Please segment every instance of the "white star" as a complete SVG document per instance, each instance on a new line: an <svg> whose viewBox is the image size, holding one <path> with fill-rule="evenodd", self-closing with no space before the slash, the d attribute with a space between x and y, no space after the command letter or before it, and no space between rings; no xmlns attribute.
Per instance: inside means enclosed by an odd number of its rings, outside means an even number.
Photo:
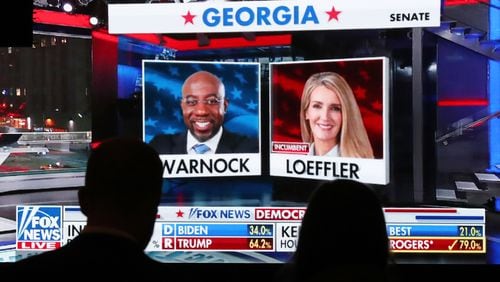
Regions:
<svg viewBox="0 0 500 282"><path fill-rule="evenodd" d="M242 96L241 98L242 91L235 87L233 87L233 90L231 90L232 99L237 100L241 100Z"/></svg>
<svg viewBox="0 0 500 282"><path fill-rule="evenodd" d="M167 134L172 134L176 133L176 130L173 128L169 126L168 128L162 130L162 133Z"/></svg>
<svg viewBox="0 0 500 282"><path fill-rule="evenodd" d="M257 104L252 100L250 100L250 102L246 104L247 108L250 110L255 110L257 108Z"/></svg>
<svg viewBox="0 0 500 282"><path fill-rule="evenodd" d="M147 118L149 119L145 120L145 126L157 127L156 126L156 125L158 121L158 120L153 119L151 118Z"/></svg>

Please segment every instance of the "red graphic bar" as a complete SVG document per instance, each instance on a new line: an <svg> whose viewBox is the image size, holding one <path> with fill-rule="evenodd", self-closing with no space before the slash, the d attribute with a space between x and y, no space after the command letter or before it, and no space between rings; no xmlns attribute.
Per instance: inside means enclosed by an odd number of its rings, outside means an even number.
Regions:
<svg viewBox="0 0 500 282"><path fill-rule="evenodd" d="M272 152L275 153L279 153L300 154L304 154L302 155L308 154L310 149L308 143L304 143L284 142L272 142Z"/></svg>
<svg viewBox="0 0 500 282"><path fill-rule="evenodd" d="M482 253L486 252L484 239L452 238L437 238L432 237L428 238L390 238L390 250L395 253L402 252L455 252Z"/></svg>
<svg viewBox="0 0 500 282"><path fill-rule="evenodd" d="M90 16L82 14L73 14L47 10L39 9L33 9L33 22L37 23L55 25L67 26L79 28L91 29L93 26L91 25L89 20Z"/></svg>
<svg viewBox="0 0 500 282"><path fill-rule="evenodd" d="M305 213L306 208L256 208L254 212L255 214L255 220L266 220L271 221L276 220L280 220L300 221Z"/></svg>
<svg viewBox="0 0 500 282"><path fill-rule="evenodd" d="M488 106L489 103L487 99L443 99L445 100L440 100L437 102L438 106L443 107L448 107L475 106Z"/></svg>
<svg viewBox="0 0 500 282"><path fill-rule="evenodd" d="M61 242L53 242L33 241L18 241L17 244L17 249L20 250L51 250L56 249L61 247Z"/></svg>
<svg viewBox="0 0 500 282"><path fill-rule="evenodd" d="M444 4L446 5L444 6L449 6L466 5L472 5L483 4L487 4L491 1L487 0L445 0Z"/></svg>

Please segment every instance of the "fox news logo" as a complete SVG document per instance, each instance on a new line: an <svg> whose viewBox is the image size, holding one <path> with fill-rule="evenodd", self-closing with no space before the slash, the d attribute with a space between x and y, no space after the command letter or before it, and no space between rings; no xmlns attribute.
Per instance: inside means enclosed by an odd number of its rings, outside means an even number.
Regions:
<svg viewBox="0 0 500 282"><path fill-rule="evenodd" d="M62 236L62 208L59 206L16 206L17 214L17 234L16 232L17 246L17 250L46 250L58 248L61 246Z"/></svg>
<svg viewBox="0 0 500 282"><path fill-rule="evenodd" d="M201 219L247 219L251 218L251 211L248 209L234 209L228 208L218 209L214 209L206 208L208 209L195 208L190 209L188 217L190 218Z"/></svg>

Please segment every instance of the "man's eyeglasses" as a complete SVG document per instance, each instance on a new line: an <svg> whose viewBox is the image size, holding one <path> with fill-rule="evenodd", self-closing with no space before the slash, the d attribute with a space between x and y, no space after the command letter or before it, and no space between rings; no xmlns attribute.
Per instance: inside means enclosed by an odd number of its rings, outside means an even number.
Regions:
<svg viewBox="0 0 500 282"><path fill-rule="evenodd" d="M214 97L212 98L205 99L201 100L192 98L183 98L180 100L188 106L195 106L200 102L206 105L211 106L219 105L223 99Z"/></svg>

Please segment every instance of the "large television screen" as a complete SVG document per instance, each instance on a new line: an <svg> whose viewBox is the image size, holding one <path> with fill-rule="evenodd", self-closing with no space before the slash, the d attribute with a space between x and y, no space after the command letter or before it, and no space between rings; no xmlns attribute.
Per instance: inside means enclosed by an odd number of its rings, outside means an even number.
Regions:
<svg viewBox="0 0 500 282"><path fill-rule="evenodd" d="M147 249L153 257L163 262L254 263L283 263L289 259L295 247L300 221L310 193L321 181L339 176L331 175L327 177L287 175L278 172L286 169L287 159L302 160L305 164L331 159L340 164L345 163L372 171L359 180L373 185L385 204L392 251L395 261L405 263L438 263L443 260L454 263L488 263L494 254L486 240L487 224L485 210L475 205L456 207L456 202L430 200L423 204L406 196L414 192L405 175L413 175L406 170L412 163L411 155L412 129L408 95L398 94L406 92L408 73L400 66L409 55L396 50L393 56L341 56L318 59L321 55L301 46L304 34L293 34L297 41L264 49L252 47L233 49L167 50L154 44L124 36L118 39L118 74L119 104L118 132L140 136L149 143L158 134L173 134L185 132L187 127L182 116L183 82L192 74L199 71L210 71L222 77L229 102L227 120L229 129L252 135L248 130L248 124L259 124L261 173L253 175L219 175L201 176L196 173L180 175L165 174L164 199L154 237ZM301 135L300 102L306 81L313 73L335 72L343 75L351 88L373 153L372 157L310 156L311 142L304 142ZM187 145L183 144L181 154L162 153L165 166L172 166L174 160L208 160L225 156L216 154L201 157L189 154ZM256 84L245 91L240 91L242 69L251 69L243 78ZM343 176L355 178L357 171L344 169ZM260 110L249 113L241 110L259 104ZM250 103L246 99L259 94L259 103ZM235 128L230 126L236 116L242 123ZM427 204L440 204L440 208L426 209ZM272 163L275 156L283 159L283 163ZM366 167L366 161L378 162ZM133 132L127 131L125 127L138 129ZM254 80L256 72L260 72L258 79ZM307 149L294 151L298 147Z"/></svg>
<svg viewBox="0 0 500 282"><path fill-rule="evenodd" d="M187 144L184 152L160 154L167 168L163 188L163 196L153 237L146 250L153 258L166 263L285 263L293 254L303 213L310 193L322 181L339 177L352 178L371 184L384 202L393 259L398 263L425 263L498 264L498 213L487 205L489 198L498 196L497 170L487 171L489 181L479 181L471 171L480 172L489 152L487 122L495 121L496 115L481 115L477 124L470 108L447 108L439 99L457 90L442 82L437 89L436 72L446 76L442 69L452 63L444 61L437 69L435 56L427 55L423 63L426 77L422 86L425 94L421 103L427 107L423 120L416 120L417 107L412 95L412 43L408 29L391 31L347 31L297 32L266 36L267 44L259 40L259 33L248 45L242 44L241 38L252 35L228 34L208 38L209 43L224 42L219 48L209 48L195 36L172 36L158 42L156 37L140 36L114 36L102 31L94 31L87 52L92 52L92 66L85 69L92 72L91 107L91 126L82 131L95 142L111 136L132 135L150 142L158 135L188 134L182 106L189 99L192 106L225 106L224 130L257 139L258 152L210 154L199 156L189 154ZM10 189L0 194L0 200L8 204L8 208L2 208L2 227L0 251L2 261L12 261L65 243L79 233L86 221L77 204L76 189L81 184L59 186L58 178L47 186L43 180L32 182L45 188L22 198L26 189ZM348 151L341 146L324 156L314 156L321 141L312 142L301 133L312 127L312 113L301 109L301 100L307 80L313 73L334 72L342 75L351 89L360 114L359 123L363 125L372 153L362 156L342 155ZM220 97L191 98L182 96L183 83L188 76L201 70L216 74L225 85L226 105ZM25 215L38 212L61 216L60 229L52 239L59 243L33 242L34 228L21 219ZM69 160L39 171L53 176L56 172L70 170ZM234 158L240 164L248 160L248 173L233 172L228 165ZM334 105L329 109L335 113L343 101L323 102L312 99L312 108L320 109L326 103ZM447 139L446 148L435 128L460 132ZM482 152L480 160L466 154L478 139L482 146L473 149ZM317 126L325 131L337 125L320 121ZM204 132L208 121L199 119L196 130ZM453 154L468 155L471 162L461 163ZM4 176L6 187L15 187L19 182ZM425 124L424 136L416 135L414 128ZM67 82L70 78L54 78L48 85ZM81 174L86 166L84 156L78 166ZM417 142L424 142L422 151L414 152ZM424 164L420 170L416 159L420 153ZM425 54L435 54L437 49L425 47ZM471 123L476 125L470 131L462 125ZM172 42L187 49L169 48ZM197 171L200 164L211 173ZM447 46L441 42L430 41L431 45ZM20 153L17 157L44 154ZM47 149L52 153L52 142L46 142ZM5 135L7 140L17 139L15 135ZM457 123L464 116L469 118Z"/></svg>

